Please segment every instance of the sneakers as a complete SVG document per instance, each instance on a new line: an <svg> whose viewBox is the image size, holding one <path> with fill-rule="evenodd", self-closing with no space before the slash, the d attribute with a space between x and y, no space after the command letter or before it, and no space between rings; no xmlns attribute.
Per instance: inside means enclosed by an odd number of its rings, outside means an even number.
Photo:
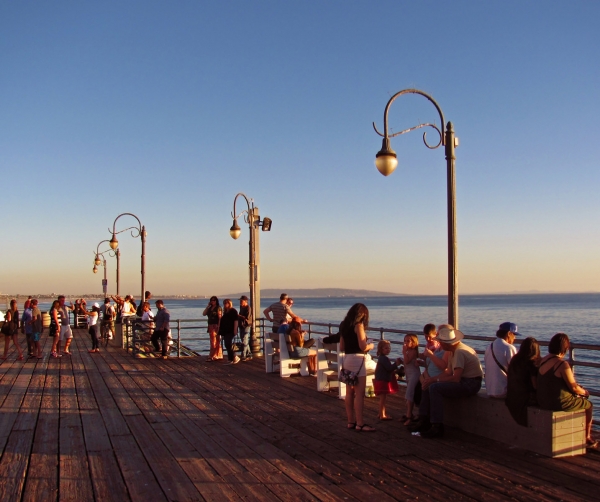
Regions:
<svg viewBox="0 0 600 502"><path fill-rule="evenodd" d="M235 364L236 364L240 362L240 357L236 356L235 356L234 360L230 363Z"/></svg>
<svg viewBox="0 0 600 502"><path fill-rule="evenodd" d="M407 426L406 426L408 431L412 433L413 432L422 432L430 428L431 425L428 418L426 417L419 417L416 422Z"/></svg>
<svg viewBox="0 0 600 502"><path fill-rule="evenodd" d="M442 424L434 423L436 424L431 424L431 427L426 430L422 431L421 432L421 437L426 438L432 438L443 437L444 429Z"/></svg>
<svg viewBox="0 0 600 502"><path fill-rule="evenodd" d="M62 354L58 354L57 352L52 352L51 355L54 358L61 358L62 356Z"/></svg>
<svg viewBox="0 0 600 502"><path fill-rule="evenodd" d="M164 360L168 359L168 356L166 355L161 355L160 358Z"/></svg>

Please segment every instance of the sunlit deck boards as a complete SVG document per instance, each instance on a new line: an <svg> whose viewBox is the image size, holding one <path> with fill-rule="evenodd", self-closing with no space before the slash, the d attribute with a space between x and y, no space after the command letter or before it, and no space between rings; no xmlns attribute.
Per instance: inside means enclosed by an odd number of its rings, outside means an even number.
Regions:
<svg viewBox="0 0 600 502"><path fill-rule="evenodd" d="M230 366L204 362L204 358L168 359L134 359L119 348L88 355L89 339L84 330L77 330L71 358L16 361L13 353L0 367L0 500L142 500L343 500L446 499L597 500L600 489L600 455L551 460L456 431L449 431L445 440L427 440L411 437L398 421L377 423L377 400L367 400L367 418L379 431L372 434L347 431L342 401L317 391L314 377L282 379L265 373L262 360ZM391 413L398 418L404 411L399 399L390 398Z"/></svg>

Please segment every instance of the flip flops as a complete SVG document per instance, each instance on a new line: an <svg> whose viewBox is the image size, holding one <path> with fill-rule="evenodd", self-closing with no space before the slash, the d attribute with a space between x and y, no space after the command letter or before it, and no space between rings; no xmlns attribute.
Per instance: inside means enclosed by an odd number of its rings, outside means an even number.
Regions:
<svg viewBox="0 0 600 502"><path fill-rule="evenodd" d="M374 432L377 430L376 429L367 424L362 424L364 425L356 425L355 430L358 432Z"/></svg>

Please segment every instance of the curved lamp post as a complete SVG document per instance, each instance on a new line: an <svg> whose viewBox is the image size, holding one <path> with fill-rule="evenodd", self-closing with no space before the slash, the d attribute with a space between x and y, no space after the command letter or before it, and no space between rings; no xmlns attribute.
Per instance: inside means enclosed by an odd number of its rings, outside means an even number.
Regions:
<svg viewBox="0 0 600 502"><path fill-rule="evenodd" d="M258 228L262 226L262 231L271 231L272 219L265 217L261 222L258 208L254 206L254 201L242 193L238 193L234 198L233 211L232 213L233 223L230 229L230 234L233 239L238 239L241 234L241 230L237 222L238 218L244 215L244 220L249 226L249 278L250 306L253 317L252 333L259 332L256 328L258 322L260 306L260 279L259 275L260 265L260 253ZM247 209L245 209L238 214L236 212L236 203L239 196L243 197L247 204Z"/></svg>
<svg viewBox="0 0 600 502"><path fill-rule="evenodd" d="M109 228L109 232L112 232L112 239L109 241L110 247L116 251L119 245L116 235L126 231L131 230L131 234L133 238L141 237L141 299L144 300L145 284L145 245L147 233L145 229L138 217L131 213L121 213L114 221L112 231ZM131 216L137 220L139 227L134 226L132 227L126 228L117 232L116 227L117 220L123 216Z"/></svg>
<svg viewBox="0 0 600 502"><path fill-rule="evenodd" d="M458 140L455 136L452 123L448 122L444 127L445 122L443 112L435 100L425 92L415 89L406 89L395 94L389 99L384 112L384 133L380 133L375 124L373 126L378 135L383 136L382 148L376 155L375 165L382 175L387 176L395 170L398 164L396 152L390 147L390 138L424 127L431 127L439 134L439 142L433 145L429 144L424 131L423 140L428 148L435 149L442 145L445 147L445 153L447 164L447 208L448 230L448 322L458 329L459 325L457 281L457 257L455 191L455 149L458 145ZM404 94L417 94L426 98L435 106L441 121L441 126L431 123L424 123L390 135L388 129L388 111L395 99Z"/></svg>
<svg viewBox="0 0 600 502"><path fill-rule="evenodd" d="M107 240L103 240L97 245L97 249L95 253L93 272L97 273L97 268L102 262L104 269L104 283L107 284L107 279L106 260L103 255L108 252L110 255L115 256L117 261L116 274L116 291L119 296L119 283L120 275L119 277L120 265L120 251L118 248L115 250L110 249L102 252L98 251L101 244L110 242ZM106 291L103 286L103 291L106 296L107 293L107 289ZM100 256L103 256L101 261Z"/></svg>

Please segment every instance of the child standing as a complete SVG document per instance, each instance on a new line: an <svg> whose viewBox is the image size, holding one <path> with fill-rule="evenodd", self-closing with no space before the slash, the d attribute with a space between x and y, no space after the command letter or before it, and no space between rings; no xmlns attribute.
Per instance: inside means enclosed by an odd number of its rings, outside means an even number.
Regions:
<svg viewBox="0 0 600 502"><path fill-rule="evenodd" d="M402 359L398 358L393 364L388 357L391 351L391 345L389 341L385 340L380 340L377 347L377 352L378 360L375 371L374 384L374 391L376 396L379 396L379 420L390 420L393 418L386 414L385 406L386 396L390 394L398 393L398 386L395 375L395 371Z"/></svg>
<svg viewBox="0 0 600 502"><path fill-rule="evenodd" d="M407 411L404 423L404 425L409 425L413 419L413 413L415 389L420 378L420 370L418 362L418 339L416 335L406 335L404 339L403 350L403 354L404 364L407 386L405 398L407 403Z"/></svg>

